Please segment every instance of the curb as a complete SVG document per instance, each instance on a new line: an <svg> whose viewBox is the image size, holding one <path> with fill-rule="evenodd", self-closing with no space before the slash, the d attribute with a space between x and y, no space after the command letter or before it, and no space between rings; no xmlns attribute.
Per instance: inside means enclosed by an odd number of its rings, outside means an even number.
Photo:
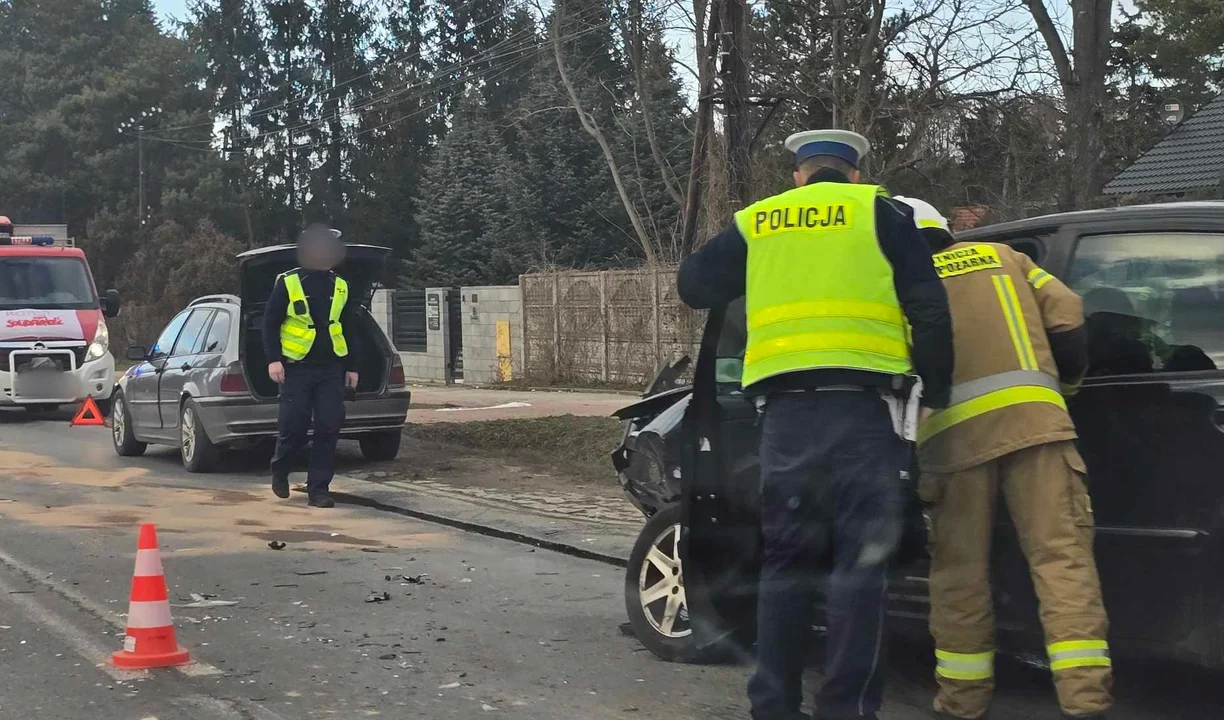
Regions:
<svg viewBox="0 0 1224 720"><path fill-rule="evenodd" d="M483 536L506 540L533 547L552 551L578 558L597 561L620 568L627 568L627 559L566 543L541 538L525 533L476 523L421 510L412 509L366 496L344 491L332 491L331 495L337 503L353 505L395 514L458 529ZM348 480L356 482L369 482L352 478L345 476Z"/></svg>

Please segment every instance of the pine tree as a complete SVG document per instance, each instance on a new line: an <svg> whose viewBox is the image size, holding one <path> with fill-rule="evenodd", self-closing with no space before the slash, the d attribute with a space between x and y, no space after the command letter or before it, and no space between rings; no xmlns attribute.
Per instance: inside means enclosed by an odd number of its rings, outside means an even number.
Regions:
<svg viewBox="0 0 1224 720"><path fill-rule="evenodd" d="M509 200L513 184L509 156L478 95L473 92L457 106L450 132L437 146L425 170L417 198L422 244L408 267L408 282L418 286L495 284L510 282L526 268L525 239L515 233L511 213L520 209L511 207Z"/></svg>
<svg viewBox="0 0 1224 720"><path fill-rule="evenodd" d="M316 155L318 166L311 179L308 213L312 218L344 226L349 222L348 206L353 188L350 167L355 151L351 117L364 111L371 85L367 51L372 40L372 21L365 3L358 0L319 0L315 24L310 39L320 65L315 90L324 100L321 119L314 132L317 139Z"/></svg>

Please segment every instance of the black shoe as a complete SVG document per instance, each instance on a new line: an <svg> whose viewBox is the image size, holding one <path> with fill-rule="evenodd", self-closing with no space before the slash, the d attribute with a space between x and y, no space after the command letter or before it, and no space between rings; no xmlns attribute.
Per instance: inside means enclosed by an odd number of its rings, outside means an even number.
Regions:
<svg viewBox="0 0 1224 720"><path fill-rule="evenodd" d="M310 496L308 503L309 506L320 508L335 508L335 502L328 493L319 493L318 494Z"/></svg>
<svg viewBox="0 0 1224 720"><path fill-rule="evenodd" d="M280 498L285 499L290 497L290 488L288 475L280 476L274 474L272 480L272 489L275 495Z"/></svg>

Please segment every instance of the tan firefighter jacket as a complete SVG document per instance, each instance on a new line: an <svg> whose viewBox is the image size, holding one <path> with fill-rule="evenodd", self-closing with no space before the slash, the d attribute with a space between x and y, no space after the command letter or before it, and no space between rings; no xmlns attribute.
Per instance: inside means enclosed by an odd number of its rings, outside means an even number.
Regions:
<svg viewBox="0 0 1224 720"><path fill-rule="evenodd" d="M933 257L947 291L954 329L955 366L949 407L934 414L918 427L919 461L925 472L948 473L963 470L1023 448L1075 437L1075 430L1065 405L1064 391L1071 392L1081 378L1070 379L1071 385L1062 385L1047 335L1072 330L1084 324L1081 298L1023 254L1000 243L958 243Z"/></svg>

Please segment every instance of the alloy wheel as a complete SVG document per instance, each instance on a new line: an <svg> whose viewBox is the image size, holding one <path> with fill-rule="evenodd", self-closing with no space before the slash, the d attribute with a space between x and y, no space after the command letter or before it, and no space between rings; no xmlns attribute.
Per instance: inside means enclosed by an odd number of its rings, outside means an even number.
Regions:
<svg viewBox="0 0 1224 720"><path fill-rule="evenodd" d="M182 411L181 430L181 449L183 458L186 462L190 462L194 457L196 449L196 438L195 434L196 424L195 416L190 407L185 406Z"/></svg>
<svg viewBox="0 0 1224 720"><path fill-rule="evenodd" d="M656 632L668 638L681 638L691 634L679 549L681 526L677 523L665 529L654 541L640 569L638 586L640 602L647 620Z"/></svg>
<svg viewBox="0 0 1224 720"><path fill-rule="evenodd" d="M125 437L126 423L124 403L121 397L115 398L112 414L112 432L115 445L119 446L123 444Z"/></svg>

